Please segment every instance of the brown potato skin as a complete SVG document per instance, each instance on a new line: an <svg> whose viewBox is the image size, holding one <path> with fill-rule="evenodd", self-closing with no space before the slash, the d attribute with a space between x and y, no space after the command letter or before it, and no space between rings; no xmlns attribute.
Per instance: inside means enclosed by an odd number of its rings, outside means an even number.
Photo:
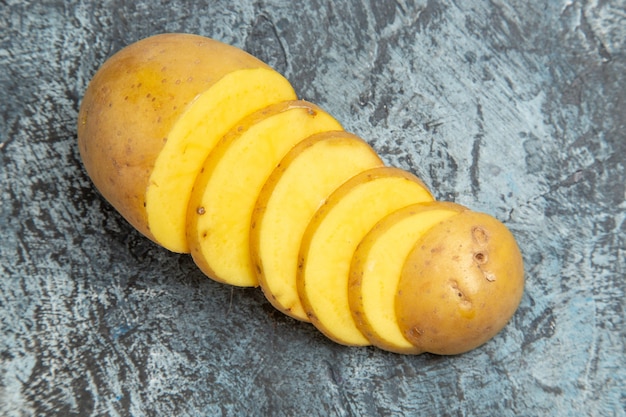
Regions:
<svg viewBox="0 0 626 417"><path fill-rule="evenodd" d="M396 295L396 313L399 324L407 339L421 351L444 355L460 354L476 348L490 339L504 327L516 310L523 294L524 278L522 255L510 231L496 219L486 214L466 211L449 219L430 230L418 241L405 262Z"/></svg>
<svg viewBox="0 0 626 417"><path fill-rule="evenodd" d="M223 76L234 70L249 68L270 68L260 60L235 47L208 38L189 34L172 33L153 36L139 41L119 51L105 62L92 79L83 98L78 117L78 142L81 158L88 174L99 191L131 225L149 238L155 240L150 232L145 207L145 195L155 161L166 141L173 125L193 99L209 88Z"/></svg>

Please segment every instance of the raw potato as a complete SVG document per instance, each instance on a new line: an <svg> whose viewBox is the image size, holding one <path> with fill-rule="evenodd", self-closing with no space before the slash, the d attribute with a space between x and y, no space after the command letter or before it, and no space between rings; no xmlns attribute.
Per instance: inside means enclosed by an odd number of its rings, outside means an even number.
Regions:
<svg viewBox="0 0 626 417"><path fill-rule="evenodd" d="M354 254L350 271L349 296L350 309L357 326L373 345L392 352L407 354L421 353L420 349L405 338L398 324L395 309L395 296L404 262L418 239L435 225L468 209L457 204L441 202L432 202L411 205L394 212L380 220L361 241Z"/></svg>
<svg viewBox="0 0 626 417"><path fill-rule="evenodd" d="M184 34L161 34L139 41L123 49L107 60L92 79L82 101L78 118L78 142L82 161L90 177L103 196L139 231L160 245L177 252L188 252L185 234L185 216L192 185L205 157L218 140L242 117L275 102L296 99L295 93L287 80L261 61L237 48L200 36Z"/></svg>
<svg viewBox="0 0 626 417"><path fill-rule="evenodd" d="M415 203L433 201L430 192L418 178L406 172L395 168L385 167L371 169L354 177L337 189L316 213L305 231L300 252L297 282L299 294L307 315L313 324L329 338L344 345L359 346L370 345L369 341L356 326L350 310L348 298L348 283L351 260L358 244L370 229L384 216L398 209Z"/></svg>
<svg viewBox="0 0 626 417"><path fill-rule="evenodd" d="M432 228L417 241L404 266L398 286L396 309L398 322L407 339L421 351L445 355L459 354L480 346L501 330L512 316L522 297L524 280L522 257L513 236L505 226L492 217L481 213L466 211Z"/></svg>
<svg viewBox="0 0 626 417"><path fill-rule="evenodd" d="M299 142L316 133L343 129L341 125L333 118L315 105L302 101L289 101L270 106L240 121L235 128L223 138L206 159L198 176L189 202L187 218L187 238L194 261L205 274L218 281L237 286L258 286L258 280L250 258L250 236L251 218L256 201L266 180L285 154Z"/></svg>
<svg viewBox="0 0 626 417"><path fill-rule="evenodd" d="M350 133L337 131L317 134L301 142L291 150L269 177L259 195L252 217L250 235L251 256L261 288L272 305L287 315L302 321L309 321L298 296L296 282L298 252L303 235L308 224L315 212L335 189L350 178L367 169L384 165L375 152L366 142Z"/></svg>
<svg viewBox="0 0 626 417"><path fill-rule="evenodd" d="M185 34L162 34L136 42L113 55L98 71L87 88L78 114L78 142L81 159L95 186L129 223L154 242L174 252L189 252L203 273L218 281L239 286L261 286L266 298L279 310L299 320L312 322L322 333L340 344L356 346L373 345L397 353L458 354L479 346L503 328L520 303L524 286L522 256L509 230L494 218L450 203L434 202L431 193L415 175L385 165L365 141L343 130L339 122L313 104L298 100L292 87L284 77L254 57L234 47L204 37Z"/></svg>

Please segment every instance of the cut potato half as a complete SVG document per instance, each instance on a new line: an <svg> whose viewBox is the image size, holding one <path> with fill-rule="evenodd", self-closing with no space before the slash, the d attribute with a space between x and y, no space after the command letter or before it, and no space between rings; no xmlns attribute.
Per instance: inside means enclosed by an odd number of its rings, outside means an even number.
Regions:
<svg viewBox="0 0 626 417"><path fill-rule="evenodd" d="M421 351L444 355L451 355L466 352L481 345L490 339L504 327L515 311L521 300L524 284L522 256L513 236L506 226L489 215L468 210L447 219L427 231L416 243L405 262L398 285L396 300L396 318L405 337Z"/></svg>
<svg viewBox="0 0 626 417"><path fill-rule="evenodd" d="M172 250L185 252L187 248L180 228L184 223L185 211L179 211L187 202L185 196L194 171L213 144L213 136L223 134L237 118L270 102L294 99L296 95L287 80L263 62L238 48L201 36L177 33L154 35L127 46L110 57L95 74L82 99L78 116L78 143L81 159L89 176L103 197L137 230L155 242ZM231 88L235 93L231 100L225 91ZM213 121L210 125L204 122L203 117ZM198 134L191 132L197 127L201 128ZM168 187L166 192L160 192L160 187ZM155 226L158 239L151 230ZM191 154L200 148L198 155ZM179 159L178 152L185 153Z"/></svg>
<svg viewBox="0 0 626 417"><path fill-rule="evenodd" d="M260 285L267 299L280 311L298 320L309 321L303 308L297 291L296 280L298 254L305 229L315 212L335 189L352 177L365 170L383 165L382 161L367 143L353 134L341 131L316 134L299 143L289 152L269 177L259 195L252 218L250 239L251 255Z"/></svg>
<svg viewBox="0 0 626 417"><path fill-rule="evenodd" d="M296 99L295 93L286 79L277 72L263 68L234 71L224 76L206 91L199 95L174 125L161 152L155 162L146 193L146 207L149 227L155 239L163 246L172 251L179 252L189 252L186 236L186 215L192 187L205 159L216 144L240 119L256 111L275 103Z"/></svg>
<svg viewBox="0 0 626 417"><path fill-rule="evenodd" d="M250 254L250 231L252 212L263 185L274 169L291 148L309 136L320 132L342 130L341 126L335 119L315 105L302 101L290 101L273 105L255 113L239 122L216 146L206 159L193 188L187 214L187 238L194 261L205 274L218 281L237 286L249 287L258 285L257 275L252 266Z"/></svg>
<svg viewBox="0 0 626 417"><path fill-rule="evenodd" d="M356 247L377 222L390 213L401 208L415 203L432 201L433 197L425 185L415 176L398 168L383 167L371 169L355 176L337 189L320 208L315 214L305 232L299 256L299 266L297 280L298 292L307 315L313 324L329 338L341 344L355 346L370 345L369 341L357 327L351 314L348 298L348 283L351 263Z"/></svg>
<svg viewBox="0 0 626 417"><path fill-rule="evenodd" d="M405 260L419 238L431 228L443 221L467 209L457 204L442 202L429 202L408 206L392 213L384 218L366 235L357 248L351 265L349 288L349 301L352 314L357 326L370 342L377 347L397 353L411 354L422 352L405 338L397 322L395 308L395 296Z"/></svg>

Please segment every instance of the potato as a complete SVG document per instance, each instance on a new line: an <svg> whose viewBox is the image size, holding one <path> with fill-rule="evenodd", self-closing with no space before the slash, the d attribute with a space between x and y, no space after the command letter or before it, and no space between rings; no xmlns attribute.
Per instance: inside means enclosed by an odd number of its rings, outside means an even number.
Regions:
<svg viewBox="0 0 626 417"><path fill-rule="evenodd" d="M372 227L382 218L393 211L414 203L432 201L433 199L428 189L418 178L397 168L384 167L370 169L359 174L338 188L318 210L309 224L303 236L299 258L297 281L297 288L306 313L313 324L329 338L344 345L359 346L370 345L369 341L356 326L351 313L348 298L348 281L352 257L358 244Z"/></svg>
<svg viewBox="0 0 626 417"><path fill-rule="evenodd" d="M260 286L270 303L295 319L309 321L330 339L348 346L374 345L396 353L458 354L481 345L503 328L519 304L523 290L523 262L517 243L504 225L492 217L449 203L435 201L423 182L411 173L385 165L365 141L345 131L337 120L313 104L298 100L288 80L265 64L241 50L207 38L185 34L162 34L136 42L108 58L87 87L78 115L78 146L85 169L99 191L136 229L161 246L176 252L189 252L200 269L214 280L237 286Z"/></svg>
<svg viewBox="0 0 626 417"><path fill-rule="evenodd" d="M194 261L204 273L215 280L237 286L258 286L258 280L250 259L250 236L251 218L256 201L266 180L288 151L299 142L316 133L329 131L342 130L341 125L333 118L315 105L302 101L286 101L265 108L240 121L216 146L204 162L193 188L187 214L187 238Z"/></svg>
<svg viewBox="0 0 626 417"><path fill-rule="evenodd" d="M252 261L261 287L268 300L280 311L298 320L309 321L303 308L297 292L296 279L298 253L305 229L315 212L335 189L350 178L365 170L384 165L372 148L363 140L347 132L335 131L314 135L296 145L280 163L267 180L260 193L251 219L250 244Z"/></svg>
<svg viewBox="0 0 626 417"><path fill-rule="evenodd" d="M404 335L419 351L445 355L459 354L480 346L502 329L511 317L519 304L523 291L523 265L521 253L510 231L501 223L487 214L465 211L432 228L418 240L403 266L396 297L396 313L398 322Z"/></svg>
<svg viewBox="0 0 626 417"><path fill-rule="evenodd" d="M431 202L411 205L391 213L376 224L361 241L353 255L349 281L348 294L350 309L357 326L370 342L379 348L398 353L411 354L422 352L405 338L397 322L395 307L395 295L404 262L417 240L431 228L443 221L468 209L457 204L442 202Z"/></svg>
<svg viewBox="0 0 626 417"><path fill-rule="evenodd" d="M187 204L193 184L203 161L216 143L240 118L270 104L296 98L295 92L287 80L261 61L237 48L200 36L184 34L161 34L139 41L121 50L106 61L90 82L82 101L78 118L78 141L81 158L92 181L104 197L139 231L160 245L177 252L188 252L185 232Z"/></svg>

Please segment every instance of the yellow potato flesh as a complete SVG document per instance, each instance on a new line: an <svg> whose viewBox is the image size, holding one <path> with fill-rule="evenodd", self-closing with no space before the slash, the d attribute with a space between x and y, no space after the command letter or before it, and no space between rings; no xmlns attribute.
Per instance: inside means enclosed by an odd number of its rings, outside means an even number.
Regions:
<svg viewBox="0 0 626 417"><path fill-rule="evenodd" d="M431 194L418 178L397 168L384 167L369 170L355 176L335 191L313 217L304 235L299 258L299 267L297 279L298 290L305 310L312 323L329 338L341 344L355 346L370 345L369 341L358 329L351 315L348 298L348 284L351 261L358 244L370 229L382 218L392 212L410 204L433 201Z"/></svg>
<svg viewBox="0 0 626 417"><path fill-rule="evenodd" d="M152 234L147 212L146 192L150 187L154 166L178 121L200 95L209 90L225 76L235 71L246 69L260 69L273 71L269 66L238 48L201 36L185 34L161 34L144 39L122 49L107 60L93 77L83 97L78 117L78 144L81 158L86 170L97 189L122 216L141 233L160 244ZM283 80L274 86L264 87L275 91L278 96L292 97L294 91ZM179 249L185 245L164 243ZM173 167L162 172L187 168Z"/></svg>
<svg viewBox="0 0 626 417"><path fill-rule="evenodd" d="M300 143L291 150L269 177L259 195L252 219L251 235L251 254L260 285L269 301L279 310L290 316L303 321L309 321L303 308L297 292L296 279L298 253L304 232L312 216L333 191L350 178L365 170L384 165L372 148L363 140L347 132L325 132L313 136Z"/></svg>
<svg viewBox="0 0 626 417"><path fill-rule="evenodd" d="M466 211L448 219L427 231L416 243L403 267L396 297L396 315L400 326L407 339L421 351L447 355L463 353L479 346L489 340L504 327L518 306L522 296L524 283L522 256L510 231L501 223L487 214Z"/></svg>
<svg viewBox="0 0 626 417"><path fill-rule="evenodd" d="M197 97L187 110L174 125L163 148L155 162L146 193L146 208L150 229L155 239L163 246L172 251L189 252L185 231L187 208L193 185L204 161L209 153L221 138L242 118L271 104L296 98L289 82L277 72L263 68L240 70L227 74L206 91Z"/></svg>
<svg viewBox="0 0 626 417"><path fill-rule="evenodd" d="M340 124L328 114L312 104L300 101L278 103L260 111L243 120L219 142L207 158L195 183L188 209L187 222L187 237L193 259L201 270L210 277L218 281L237 286L258 286L258 280L250 259L250 230L252 213L258 196L266 180L288 151L299 142L314 134L325 131L342 130Z"/></svg>
<svg viewBox="0 0 626 417"><path fill-rule="evenodd" d="M405 259L421 235L437 224L465 210L462 206L451 203L439 202L431 202L408 206L390 214L379 222L363 239L356 250L350 271L349 298L350 308L357 326L373 345L392 352L407 354L416 354L422 352L405 338L397 322L395 308L395 295Z"/></svg>

